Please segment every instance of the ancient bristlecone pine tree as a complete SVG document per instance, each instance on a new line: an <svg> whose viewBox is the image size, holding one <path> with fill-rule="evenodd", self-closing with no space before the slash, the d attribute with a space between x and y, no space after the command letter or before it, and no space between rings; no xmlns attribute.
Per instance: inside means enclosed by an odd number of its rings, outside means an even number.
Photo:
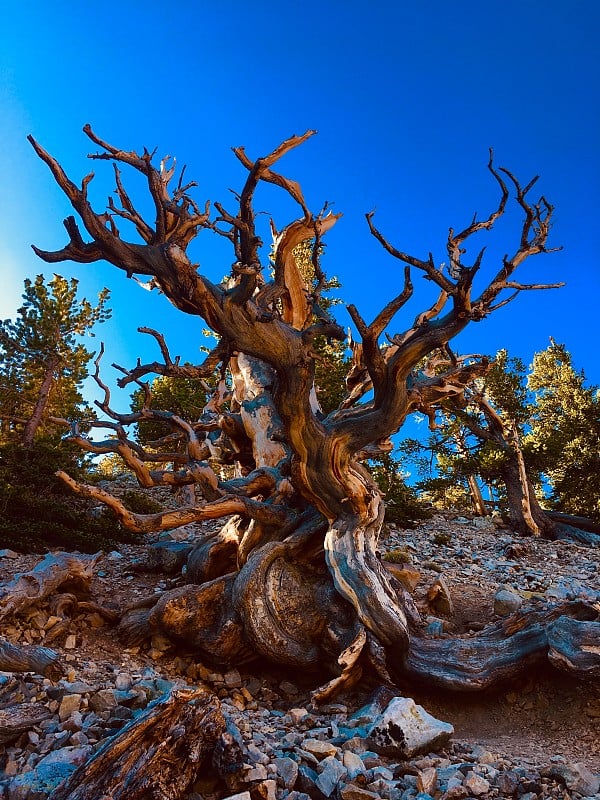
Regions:
<svg viewBox="0 0 600 800"><path fill-rule="evenodd" d="M34 251L45 261L109 262L132 276L144 276L183 312L201 317L220 338L202 366L192 368L172 359L163 337L154 330L164 361L124 371L122 386L151 374L208 378L221 368L215 391L196 423L145 408L129 415L113 412L107 387L102 408L113 421L103 424L111 433L105 442L93 442L73 428L72 436L91 452L118 452L144 486L194 486L200 502L159 514L135 515L105 491L63 478L76 491L107 504L132 531L159 531L201 520L228 518L220 532L199 544L188 558L188 585L163 594L154 608L131 613L120 625L131 642L160 631L218 664L239 664L261 657L300 669L325 671L332 680L314 695L319 700L358 680L364 669L373 669L385 680L412 676L455 688L478 689L548 653L574 669L589 670L589 658L576 642L597 635L594 610L571 607L536 613L463 642L421 639L417 610L377 557L376 548L384 514L384 500L363 462L389 446L388 439L411 413L463 388L480 365L456 365L433 377L417 368L429 354L443 347L472 321L479 321L526 289L549 288L517 282L513 274L527 257L546 252L553 207L542 197L535 205L527 198L535 180L523 187L509 171L488 166L501 194L497 207L486 220L474 220L458 234L451 229L447 240L448 268L397 250L366 216L372 235L405 268L402 290L368 324L353 305L347 308L361 339L355 343L347 396L338 409L324 416L314 396L316 337L343 340L345 332L320 302L326 282L318 260L324 236L340 217L325 209L315 216L307 207L299 184L273 171L278 161L314 133L291 137L262 159L251 160L242 147L232 151L249 173L232 211L217 203L200 208L188 194L194 183L172 185L175 170L166 160L154 167L151 153L124 152L105 142L86 125L84 132L101 150L89 157L114 162L117 196L103 213L94 212L86 194L92 173L78 187L38 142L30 141L79 215L90 241L85 240L73 216L64 220L70 242L59 252ZM482 265L483 250L467 265L464 245L473 234L489 230L504 213L512 187L523 217L515 253L505 257L477 294L472 284ZM273 233L272 274L264 270L254 208L254 194L263 182L276 185L299 205L301 216ZM186 250L203 229L229 238L235 259L230 278L217 285L201 275ZM146 453L127 433L127 425L143 419L164 419L187 445L167 453ZM433 303L400 334L388 329L413 292L410 272L422 273L437 290ZM123 185L120 168L124 164L145 176L156 214L152 224L141 216ZM309 240L314 254L311 278L298 268L293 249ZM125 241L116 227L120 217L137 230L138 242ZM233 468L227 480L216 465L225 462Z"/></svg>

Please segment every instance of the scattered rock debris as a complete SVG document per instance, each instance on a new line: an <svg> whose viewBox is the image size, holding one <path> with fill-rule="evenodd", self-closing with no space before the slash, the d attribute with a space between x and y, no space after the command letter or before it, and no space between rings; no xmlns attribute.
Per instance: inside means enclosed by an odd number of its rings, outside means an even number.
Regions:
<svg viewBox="0 0 600 800"><path fill-rule="evenodd" d="M60 654L69 672L57 681L31 674L0 673L0 728L13 711L36 708L29 722L0 738L0 799L5 800L36 800L47 797L114 734L131 724L153 701L182 686L204 686L219 698L240 762L228 767L226 755L201 769L185 800L304 800L330 798L337 800L453 800L513 797L522 800L600 797L600 686L577 683L549 670L478 697L416 692L353 693L317 709L310 705L310 685L276 669L263 675L233 669L222 673L176 652L167 640L154 639L149 647L121 648L109 621L96 612L54 615L50 601L2 623L2 637L15 644L51 644ZM412 555L407 574L405 586L411 591L429 635L468 634L529 601L580 599L600 603L600 551L571 543L524 540L490 520L455 518L448 514L421 523L410 532L390 527L381 543L382 553L401 548ZM147 548L158 541L182 543L166 551L172 561L194 540L219 526L211 524L148 537L144 545L127 545L103 558L92 581L91 596L96 604L113 610L176 585L178 579L170 569L156 576L156 548ZM34 566L40 557L1 551L0 582L5 583Z"/></svg>

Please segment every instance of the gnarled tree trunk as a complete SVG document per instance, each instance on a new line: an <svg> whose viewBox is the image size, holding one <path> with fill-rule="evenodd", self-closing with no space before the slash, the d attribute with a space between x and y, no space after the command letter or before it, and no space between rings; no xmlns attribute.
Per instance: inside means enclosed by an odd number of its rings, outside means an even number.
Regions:
<svg viewBox="0 0 600 800"><path fill-rule="evenodd" d="M522 465L522 456L513 452L509 452L504 463L500 469L501 477L506 489L510 526L524 535L542 536L549 539L555 538L555 524L545 513L539 504L532 486Z"/></svg>
<svg viewBox="0 0 600 800"><path fill-rule="evenodd" d="M140 532L166 530L191 522L234 516L221 531L189 556L191 584L164 594L154 608L137 610L121 623L124 635L137 641L159 629L219 663L233 664L260 656L304 670L322 668L331 680L314 696L320 700L357 681L367 665L388 681L386 654L399 675L409 675L417 621L404 594L377 558L377 544L384 516L383 499L363 462L383 449L411 412L463 393L466 386L488 363L455 364L433 374L423 374L420 364L464 329L525 289L549 288L515 283L513 273L527 257L546 251L553 208L543 199L532 205L527 198L535 180L523 188L510 172L496 170L490 157L488 167L500 190L499 206L487 217L447 236L449 269L397 250L366 217L371 232L388 253L405 265L399 293L368 324L353 305L347 308L359 336L346 397L337 409L324 416L315 400L315 365L320 337L343 340L346 334L320 299L326 283L319 261L322 238L340 217L327 211L312 215L298 185L273 169L285 154L307 140L314 132L289 138L263 158L252 161L241 147L233 151L248 173L233 213L217 202L214 218L209 203L202 210L187 192L193 184L169 188L175 170L165 161L154 167L151 154L123 151L103 141L87 125L84 132L101 150L91 157L129 166L145 176L157 215L151 225L135 208L116 169L118 207L111 198L108 213L95 214L86 194L91 175L78 186L68 178L60 164L31 138L31 142L80 217L91 241L85 241L73 216L64 221L70 241L60 252L35 251L49 263L70 259L84 264L104 259L131 275L146 275L180 311L201 317L220 337L219 346L195 369L172 358L161 334L144 329L156 337L165 362L123 370L122 387L156 371L166 376L208 378L220 364L218 388L197 421L151 410L150 396L141 411L122 415L110 407L110 390L100 381L98 357L95 378L104 391L103 410L111 421L90 423L110 432L104 442L82 435L76 425L71 426L71 438L92 453L118 453L144 486L194 486L203 500L177 510L144 515L133 513L100 487L78 484L63 473L62 477L73 490L107 504L127 527ZM489 230L503 213L510 194L506 181L511 183L523 218L516 252L507 257L477 296L472 283L481 266L483 251L469 264L464 261L466 239ZM253 196L262 182L277 185L298 204L303 216L273 231L272 276L263 273ZM186 254L192 239L202 230L214 231L230 240L235 258L230 279L215 286ZM437 289L437 299L403 333L392 335L387 329L413 293L411 269L423 274ZM172 453L146 453L127 433L127 426L145 419L161 420L186 445ZM114 217L131 222L141 241L123 242ZM301 271L294 248L309 241L312 251L309 268ZM505 670L491 669L492 677L519 670L520 649L515 648ZM450 670L456 658L439 642L428 645L431 660L442 647ZM221 458L235 473L226 479L213 464ZM491 647L483 645L481 662L496 657Z"/></svg>

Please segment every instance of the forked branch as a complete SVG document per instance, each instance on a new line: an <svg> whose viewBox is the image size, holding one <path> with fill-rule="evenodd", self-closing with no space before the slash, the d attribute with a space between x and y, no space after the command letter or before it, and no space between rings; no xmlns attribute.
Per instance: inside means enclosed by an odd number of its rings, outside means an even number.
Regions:
<svg viewBox="0 0 600 800"><path fill-rule="evenodd" d="M259 501L240 495L225 495L213 501L200 506L186 507L174 510L145 515L132 512L119 499L96 486L78 483L63 471L58 471L57 475L73 492L94 499L110 508L125 527L135 532L142 533L170 530L188 524L225 517L234 514L241 514L267 525L282 526L294 519L295 512L286 507Z"/></svg>

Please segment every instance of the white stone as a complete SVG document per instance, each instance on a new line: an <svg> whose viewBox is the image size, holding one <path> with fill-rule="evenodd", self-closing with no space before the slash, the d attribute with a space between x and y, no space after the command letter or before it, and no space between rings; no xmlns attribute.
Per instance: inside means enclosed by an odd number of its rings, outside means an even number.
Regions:
<svg viewBox="0 0 600 800"><path fill-rule="evenodd" d="M501 616L507 616L517 611L521 607L523 600L518 594L506 589L500 589L496 594L494 598L494 614Z"/></svg>
<svg viewBox="0 0 600 800"><path fill-rule="evenodd" d="M429 752L446 743L454 732L452 725L436 719L410 698L395 697L368 730L368 741L373 750L382 754L411 758L420 753Z"/></svg>
<svg viewBox="0 0 600 800"><path fill-rule="evenodd" d="M365 766L360 756L350 750L345 750L343 754L343 763L347 770L349 780L355 780L358 775L363 775L367 772Z"/></svg>

